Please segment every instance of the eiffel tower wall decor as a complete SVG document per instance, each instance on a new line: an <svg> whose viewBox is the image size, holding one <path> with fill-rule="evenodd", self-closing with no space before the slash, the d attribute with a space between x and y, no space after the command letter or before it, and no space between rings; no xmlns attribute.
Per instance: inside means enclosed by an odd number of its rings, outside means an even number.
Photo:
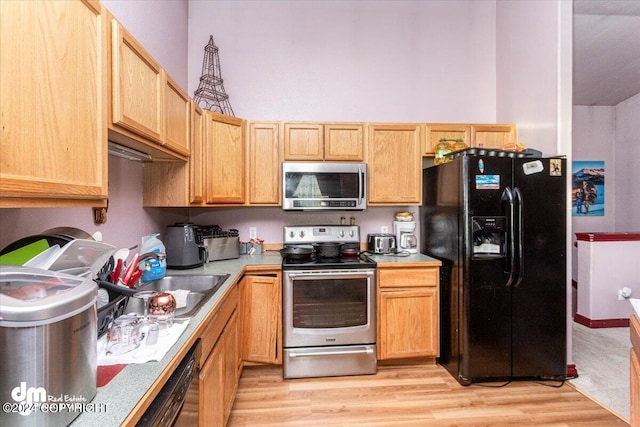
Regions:
<svg viewBox="0 0 640 427"><path fill-rule="evenodd" d="M233 116L235 115L229 101L229 97L226 93L223 84L223 80L221 76L218 48L215 44L211 34L209 41L204 50L204 56L201 76L199 86L194 93L194 100L201 108Z"/></svg>

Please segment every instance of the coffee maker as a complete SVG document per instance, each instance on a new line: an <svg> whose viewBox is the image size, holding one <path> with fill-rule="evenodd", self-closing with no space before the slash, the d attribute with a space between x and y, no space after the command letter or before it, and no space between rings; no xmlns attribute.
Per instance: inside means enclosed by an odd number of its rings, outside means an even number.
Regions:
<svg viewBox="0 0 640 427"><path fill-rule="evenodd" d="M404 251L411 253L418 253L418 238L416 232L416 221L394 221L393 225L397 243L397 248L398 252Z"/></svg>

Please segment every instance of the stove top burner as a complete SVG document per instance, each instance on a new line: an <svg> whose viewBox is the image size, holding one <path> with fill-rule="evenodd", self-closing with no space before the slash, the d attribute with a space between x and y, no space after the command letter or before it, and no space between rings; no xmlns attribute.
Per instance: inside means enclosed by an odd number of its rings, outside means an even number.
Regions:
<svg viewBox="0 0 640 427"><path fill-rule="evenodd" d="M300 270L319 269L344 269L367 268L375 268L377 263L364 253L358 256L345 256L333 258L328 258L318 257L315 253L306 259L297 259L283 258L282 264L282 268L286 270L296 269Z"/></svg>
<svg viewBox="0 0 640 427"><path fill-rule="evenodd" d="M314 243L333 242L343 243L342 249L351 249L360 250L360 231L358 225L312 225L310 226L285 226L284 231L284 241L285 247L312 247ZM340 269L375 268L377 264L366 253L362 253L358 256L343 256L335 258L322 258L313 253L310 258L294 260L289 258L283 258L282 269L289 270Z"/></svg>

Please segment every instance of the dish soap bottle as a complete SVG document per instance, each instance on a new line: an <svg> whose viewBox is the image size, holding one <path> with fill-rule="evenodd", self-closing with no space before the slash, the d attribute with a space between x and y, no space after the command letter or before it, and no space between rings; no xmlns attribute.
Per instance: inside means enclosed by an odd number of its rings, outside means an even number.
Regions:
<svg viewBox="0 0 640 427"><path fill-rule="evenodd" d="M146 259L139 263L138 268L143 271L142 278L142 282L147 282L162 279L166 273L166 250L164 245L160 239L158 238L159 234L152 234L146 238L142 244L141 249L141 254L150 253L156 253L160 254L157 259L154 258Z"/></svg>

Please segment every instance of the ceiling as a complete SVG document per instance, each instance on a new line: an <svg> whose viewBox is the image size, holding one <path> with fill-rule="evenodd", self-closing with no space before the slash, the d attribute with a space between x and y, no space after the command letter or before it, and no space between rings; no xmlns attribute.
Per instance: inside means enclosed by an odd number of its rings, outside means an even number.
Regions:
<svg viewBox="0 0 640 427"><path fill-rule="evenodd" d="M612 106L640 93L640 0L574 0L573 69L573 105L597 105Z"/></svg>

